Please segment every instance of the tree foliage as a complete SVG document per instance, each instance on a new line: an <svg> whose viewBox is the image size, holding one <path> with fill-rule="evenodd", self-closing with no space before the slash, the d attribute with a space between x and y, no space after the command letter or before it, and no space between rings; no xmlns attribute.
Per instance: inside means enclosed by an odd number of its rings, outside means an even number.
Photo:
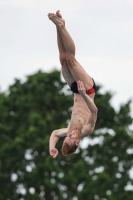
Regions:
<svg viewBox="0 0 133 200"><path fill-rule="evenodd" d="M129 175L129 171L133 165L133 136L132 132L129 128L132 122L130 111L130 101L120 106L119 111L115 110L110 103L112 96L111 92L100 93L101 86L97 86L97 92L95 102L99 110L98 114L98 118L95 130L92 134L89 139L90 144L85 148L79 148L77 153L72 156L64 157L61 154L55 159L49 156L49 138L52 131L59 128L67 127L70 118L73 100L72 94L66 84L62 81L58 70L54 70L49 73L45 73L40 71L34 75L28 76L26 81L22 82L16 79L14 84L9 87L8 93L0 93L0 199L3 200L53 200L62 200L66 199L73 200L81 200L85 199L94 200L132 200L132 191L128 185L133 185L133 181ZM57 147L60 151L62 140L58 142Z"/></svg>

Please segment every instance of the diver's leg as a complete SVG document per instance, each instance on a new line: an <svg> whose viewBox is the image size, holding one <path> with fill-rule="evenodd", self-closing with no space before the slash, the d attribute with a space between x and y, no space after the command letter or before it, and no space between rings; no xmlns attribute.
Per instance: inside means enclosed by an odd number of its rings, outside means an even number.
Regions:
<svg viewBox="0 0 133 200"><path fill-rule="evenodd" d="M57 27L56 26L57 32L57 41L59 53L60 62L62 67L61 71L62 69L62 74L65 80L70 87L71 85L74 81L75 81L68 67L66 59L66 51L64 46L63 41L61 37L60 33ZM62 18L62 17L59 11L57 11L56 14L58 17Z"/></svg>
<svg viewBox="0 0 133 200"><path fill-rule="evenodd" d="M75 58L75 45L70 35L66 29L65 27L65 23L63 19L59 18L59 17L52 13L51 13L48 15L50 20L57 26L58 31L59 31L66 51L66 58L69 69L72 75L76 81L80 80L83 81L85 88L88 89L92 87L93 85L93 81L91 77L90 77L79 63Z"/></svg>
<svg viewBox="0 0 133 200"><path fill-rule="evenodd" d="M59 11L58 10L56 13L56 14L52 13L49 13L48 16L50 20L54 23L59 31L60 31L61 26L64 30L65 28L65 31L62 30L61 32L61 36L63 41L64 46L66 51L71 53L71 54L75 55L75 45L71 37L67 31L65 27L65 22L63 18L62 20L62 17ZM57 13L58 12L58 15Z"/></svg>

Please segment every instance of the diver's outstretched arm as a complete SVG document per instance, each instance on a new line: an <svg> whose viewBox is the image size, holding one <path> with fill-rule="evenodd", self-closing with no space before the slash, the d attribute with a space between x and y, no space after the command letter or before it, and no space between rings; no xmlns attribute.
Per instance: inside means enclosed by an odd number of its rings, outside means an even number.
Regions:
<svg viewBox="0 0 133 200"><path fill-rule="evenodd" d="M54 158L58 155L58 151L55 147L57 142L58 142L59 138L62 137L66 136L68 131L68 128L61 128L63 129L54 130L51 135L50 137L49 144L49 149L50 155Z"/></svg>

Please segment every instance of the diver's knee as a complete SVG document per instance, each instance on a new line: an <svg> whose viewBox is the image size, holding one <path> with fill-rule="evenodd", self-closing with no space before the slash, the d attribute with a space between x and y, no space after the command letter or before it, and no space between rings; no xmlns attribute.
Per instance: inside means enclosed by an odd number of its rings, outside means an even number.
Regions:
<svg viewBox="0 0 133 200"><path fill-rule="evenodd" d="M62 66L63 66L63 65L66 61L66 55L64 54L60 54L60 62Z"/></svg>
<svg viewBox="0 0 133 200"><path fill-rule="evenodd" d="M74 66L76 61L74 56L72 55L67 54L66 56L66 60L69 67L73 67Z"/></svg>

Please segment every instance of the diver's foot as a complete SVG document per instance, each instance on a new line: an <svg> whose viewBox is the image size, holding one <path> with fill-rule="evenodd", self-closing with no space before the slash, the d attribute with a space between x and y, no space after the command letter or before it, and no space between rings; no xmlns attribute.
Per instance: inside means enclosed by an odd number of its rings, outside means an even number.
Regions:
<svg viewBox="0 0 133 200"><path fill-rule="evenodd" d="M58 11L57 9L56 14L59 18L62 18L62 14L61 16L59 9Z"/></svg>
<svg viewBox="0 0 133 200"><path fill-rule="evenodd" d="M59 18L61 18L64 23L65 26L65 21L62 17L62 14L61 16L59 9L58 11L57 9L56 14Z"/></svg>
<svg viewBox="0 0 133 200"><path fill-rule="evenodd" d="M65 21L63 20L61 15L59 11L55 12L58 14L50 13L48 14L48 18L58 27L64 27L65 25Z"/></svg>

